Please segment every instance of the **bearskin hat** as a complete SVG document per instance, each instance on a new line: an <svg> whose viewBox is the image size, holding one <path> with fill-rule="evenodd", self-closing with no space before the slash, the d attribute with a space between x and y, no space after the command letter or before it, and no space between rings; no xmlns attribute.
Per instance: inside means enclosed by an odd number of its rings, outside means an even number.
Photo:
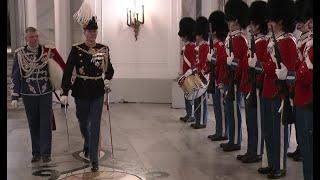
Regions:
<svg viewBox="0 0 320 180"><path fill-rule="evenodd" d="M209 23L207 18L203 16L201 16L197 18L196 23L196 30L195 34L198 35L200 35L203 39L207 41L209 36Z"/></svg>
<svg viewBox="0 0 320 180"><path fill-rule="evenodd" d="M181 19L179 23L179 30L178 35L181 37L186 37L188 41L190 41L194 42L195 40L195 21L190 17L185 17Z"/></svg>
<svg viewBox="0 0 320 180"><path fill-rule="evenodd" d="M241 0L230 0L226 3L225 8L225 12L227 22L228 21L237 20L237 21L241 27L241 28L245 29L248 25L248 9L249 9L247 4Z"/></svg>
<svg viewBox="0 0 320 180"><path fill-rule="evenodd" d="M249 21L256 25L259 25L260 31L263 34L267 34L268 32L267 21L267 3L259 0L252 3L249 9Z"/></svg>
<svg viewBox="0 0 320 180"><path fill-rule="evenodd" d="M309 19L313 17L313 0L297 0L295 3L295 10L297 14L296 19L297 22L305 22Z"/></svg>
<svg viewBox="0 0 320 180"><path fill-rule="evenodd" d="M221 11L217 10L217 11L212 12L209 17L209 25L211 25L212 31L212 32L216 32L216 36L219 40L224 41L227 36L228 32L229 32L228 25L226 22L226 18L224 13Z"/></svg>
<svg viewBox="0 0 320 180"><path fill-rule="evenodd" d="M268 0L267 7L267 18L269 21L273 21L277 22L282 21L283 31L288 32L293 32L295 28L295 16L296 18L295 8L293 0Z"/></svg>

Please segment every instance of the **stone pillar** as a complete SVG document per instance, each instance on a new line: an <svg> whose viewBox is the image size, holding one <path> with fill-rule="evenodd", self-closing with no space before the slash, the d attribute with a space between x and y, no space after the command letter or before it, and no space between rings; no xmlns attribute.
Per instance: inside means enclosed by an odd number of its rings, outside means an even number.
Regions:
<svg viewBox="0 0 320 180"><path fill-rule="evenodd" d="M54 6L55 32L55 45L58 51L66 63L66 61L68 56L71 48L71 32L70 23L71 25L70 18L70 0L54 0Z"/></svg>
<svg viewBox="0 0 320 180"><path fill-rule="evenodd" d="M30 0L26 1L26 25L27 27L31 26L37 28L37 4L36 0Z"/></svg>

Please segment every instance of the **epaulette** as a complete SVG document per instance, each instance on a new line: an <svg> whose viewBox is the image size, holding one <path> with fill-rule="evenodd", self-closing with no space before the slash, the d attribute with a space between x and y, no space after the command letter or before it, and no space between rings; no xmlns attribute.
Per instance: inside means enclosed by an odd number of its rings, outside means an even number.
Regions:
<svg viewBox="0 0 320 180"><path fill-rule="evenodd" d="M218 44L219 46L223 46L225 44L223 42L219 41Z"/></svg>
<svg viewBox="0 0 320 180"><path fill-rule="evenodd" d="M24 47L20 47L16 49L15 52L16 53L24 49Z"/></svg>
<svg viewBox="0 0 320 180"><path fill-rule="evenodd" d="M84 42L78 42L80 43L76 43L71 46L77 46L83 43Z"/></svg>

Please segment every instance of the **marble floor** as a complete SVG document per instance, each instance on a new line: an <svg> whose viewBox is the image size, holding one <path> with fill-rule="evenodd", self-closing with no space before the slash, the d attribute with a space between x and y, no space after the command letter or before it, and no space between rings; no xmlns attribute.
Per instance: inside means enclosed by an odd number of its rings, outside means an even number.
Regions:
<svg viewBox="0 0 320 180"><path fill-rule="evenodd" d="M107 154L100 162L101 168L112 169L116 169L136 175L142 179L151 180L247 180L258 180L267 179L267 177L257 173L257 168L261 166L261 163L249 164L243 164L236 159L236 155L245 152L247 134L245 133L246 126L244 121L242 125L243 137L242 150L234 152L223 152L218 143L207 140L207 135L212 134L215 125L212 106L209 106L209 119L207 128L196 130L190 128L190 126L179 121L178 117L184 114L184 110L170 108L170 104L144 104L128 103L126 104L111 104L111 116L114 152L114 160L110 157L111 150L108 117L106 109L104 109L101 127L101 148ZM7 120L7 166L8 180L19 180L24 179L28 180L49 179L49 176L46 177L36 176L32 174L40 170L55 172L61 177L72 171L81 171L86 172L88 168L86 163L78 160L72 154L82 149L82 140L79 129L78 123L75 117L75 109L69 109L68 114L68 122L70 138L70 149L68 149L66 123L65 117L63 112L59 105L55 105L54 108L57 126L57 130L53 132L52 162L45 164L41 163L31 164L31 144L27 121L23 106L16 110L9 109ZM287 172L287 176L281 179L288 180L302 180L302 163L288 159L287 164L288 168ZM294 132L291 137L291 143L289 151L295 150L296 144ZM126 176L117 179L135 179Z"/></svg>

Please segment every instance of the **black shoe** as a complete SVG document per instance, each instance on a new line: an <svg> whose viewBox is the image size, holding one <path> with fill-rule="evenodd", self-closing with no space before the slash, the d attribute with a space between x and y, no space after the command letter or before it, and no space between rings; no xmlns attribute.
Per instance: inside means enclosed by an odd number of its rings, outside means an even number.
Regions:
<svg viewBox="0 0 320 180"><path fill-rule="evenodd" d="M39 155L34 155L32 158L31 163L39 162L41 160L41 156Z"/></svg>
<svg viewBox="0 0 320 180"><path fill-rule="evenodd" d="M195 128L193 127L200 125L196 123L193 123L189 126L193 128Z"/></svg>
<svg viewBox="0 0 320 180"><path fill-rule="evenodd" d="M96 172L100 169L99 168L98 164L92 164L91 172L92 170L92 172Z"/></svg>
<svg viewBox="0 0 320 180"><path fill-rule="evenodd" d="M210 139L214 137L217 137L217 134L212 134L214 135L208 135L209 140Z"/></svg>
<svg viewBox="0 0 320 180"><path fill-rule="evenodd" d="M88 150L84 150L83 153L84 153L84 157L87 158L89 157L89 153Z"/></svg>
<svg viewBox="0 0 320 180"><path fill-rule="evenodd" d="M300 153L297 153L293 158L294 161L301 162L303 159Z"/></svg>
<svg viewBox="0 0 320 180"><path fill-rule="evenodd" d="M195 118L193 117L189 118L188 119L187 117L186 122L190 123L191 122L195 122Z"/></svg>
<svg viewBox="0 0 320 180"><path fill-rule="evenodd" d="M224 147L223 146L223 151L228 152L239 150L241 149L241 146L239 145L234 144L230 144L228 145Z"/></svg>
<svg viewBox="0 0 320 180"><path fill-rule="evenodd" d="M252 163L261 162L262 161L262 157L259 155L250 155L241 159L242 163Z"/></svg>
<svg viewBox="0 0 320 180"><path fill-rule="evenodd" d="M195 129L201 129L206 128L206 125L202 124L203 125L196 125L192 127Z"/></svg>
<svg viewBox="0 0 320 180"><path fill-rule="evenodd" d="M249 156L249 153L246 153L242 155L237 155L236 159L237 157L237 160L241 160L246 157Z"/></svg>
<svg viewBox="0 0 320 180"><path fill-rule="evenodd" d="M297 148L294 152L289 152L287 153L287 157L293 158L298 154L300 154L300 152Z"/></svg>
<svg viewBox="0 0 320 180"><path fill-rule="evenodd" d="M226 143L222 143L221 142L220 147L223 148L229 144L231 143L228 142Z"/></svg>
<svg viewBox="0 0 320 180"><path fill-rule="evenodd" d="M50 162L51 161L51 157L49 156L43 156L42 159L44 163Z"/></svg>
<svg viewBox="0 0 320 180"><path fill-rule="evenodd" d="M281 170L277 172L275 171L270 172L267 177L270 179L276 179L286 176L286 171L285 170Z"/></svg>
<svg viewBox="0 0 320 180"><path fill-rule="evenodd" d="M214 141L219 141L228 140L228 138L227 137L219 136L217 137L212 137L211 140Z"/></svg>
<svg viewBox="0 0 320 180"><path fill-rule="evenodd" d="M185 116L186 117L180 117L180 120L184 122L186 122L189 117Z"/></svg>
<svg viewBox="0 0 320 180"><path fill-rule="evenodd" d="M262 167L258 169L258 172L261 174L268 174L272 172L273 168L268 166L269 167L263 167L265 168Z"/></svg>

